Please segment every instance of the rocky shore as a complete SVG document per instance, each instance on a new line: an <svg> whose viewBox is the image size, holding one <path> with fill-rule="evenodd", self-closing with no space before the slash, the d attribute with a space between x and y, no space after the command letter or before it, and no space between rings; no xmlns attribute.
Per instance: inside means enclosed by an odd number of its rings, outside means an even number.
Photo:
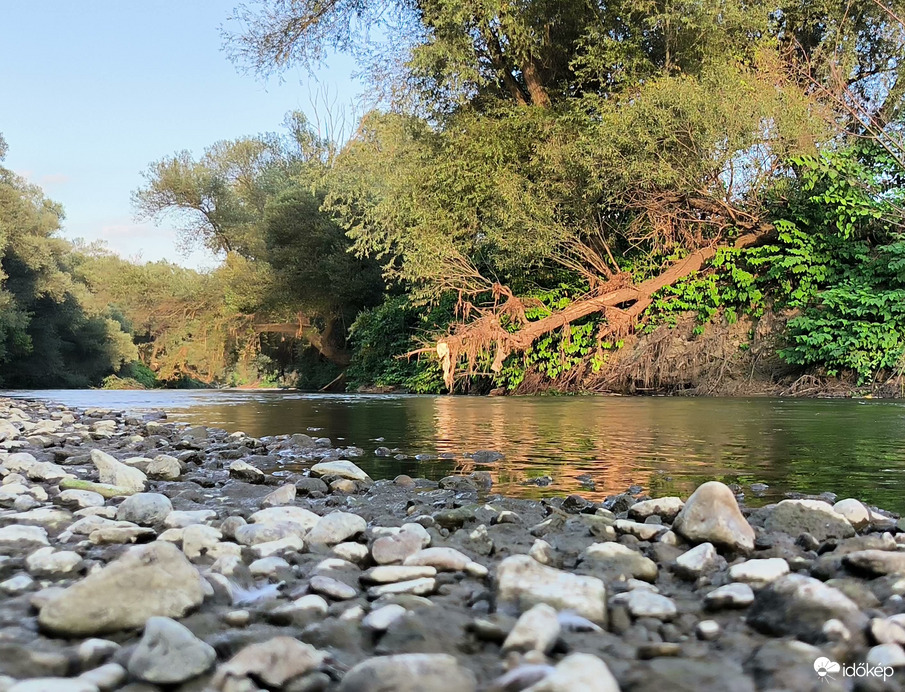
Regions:
<svg viewBox="0 0 905 692"><path fill-rule="evenodd" d="M689 498L649 498L637 487L596 504L576 495L539 502L498 497L485 471L433 481L404 477L373 481L352 461L362 450L299 434L262 438L170 423L163 414L141 416L0 398L0 692L193 691L470 692L480 690L551 692L747 692L751 690L905 690L905 536L897 517L852 499L792 498L758 509L740 506L733 490L718 482L703 483ZM307 464L308 472L271 471L280 460Z"/></svg>

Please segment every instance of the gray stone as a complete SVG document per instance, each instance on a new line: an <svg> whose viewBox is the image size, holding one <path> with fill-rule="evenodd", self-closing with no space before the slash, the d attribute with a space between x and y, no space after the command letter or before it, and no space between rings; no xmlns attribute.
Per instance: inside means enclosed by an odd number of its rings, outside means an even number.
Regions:
<svg viewBox="0 0 905 692"><path fill-rule="evenodd" d="M238 460L231 463L228 470L230 477L245 482L255 484L263 483L265 479L265 474L259 469L244 461Z"/></svg>
<svg viewBox="0 0 905 692"><path fill-rule="evenodd" d="M634 589L628 592L618 594L612 598L612 603L625 605L631 615L636 618L653 618L663 620L669 620L676 616L677 608L674 602L666 596L644 589Z"/></svg>
<svg viewBox="0 0 905 692"><path fill-rule="evenodd" d="M124 488L134 493L143 491L147 485L147 476L140 470L124 464L108 454L98 449L91 449L91 460L99 472L99 481L102 483Z"/></svg>
<svg viewBox="0 0 905 692"><path fill-rule="evenodd" d="M370 478L365 472L352 462L347 460L336 460L334 461L327 461L318 463L311 467L311 473L318 477L329 476L336 476L350 480L356 481L371 482Z"/></svg>
<svg viewBox="0 0 905 692"><path fill-rule="evenodd" d="M142 638L129 659L127 667L130 674L143 681L161 685L177 684L198 676L210 668L216 659L216 653L212 647L198 638L185 626L167 617L152 617L147 620Z"/></svg>
<svg viewBox="0 0 905 692"><path fill-rule="evenodd" d="M899 575L905 574L905 552L898 552L879 550L864 550L849 553L842 558L843 565L851 571L872 576Z"/></svg>
<svg viewBox="0 0 905 692"><path fill-rule="evenodd" d="M178 479L182 472L182 466L177 458L167 455L158 455L148 464L146 472L148 477L161 480L174 481Z"/></svg>
<svg viewBox="0 0 905 692"><path fill-rule="evenodd" d="M504 642L503 651L517 651L521 652L536 651L546 654L553 648L559 635L560 627L556 610L544 603L539 603L521 615Z"/></svg>
<svg viewBox="0 0 905 692"><path fill-rule="evenodd" d="M867 507L856 499L848 498L837 502L833 506L834 511L847 519L856 530L860 530L870 525L871 521L871 516Z"/></svg>
<svg viewBox="0 0 905 692"><path fill-rule="evenodd" d="M73 551L55 551L50 547L42 547L30 554L26 559L26 567L32 575L40 577L49 576L53 577L67 575L75 571L82 561L82 556Z"/></svg>
<svg viewBox="0 0 905 692"><path fill-rule="evenodd" d="M643 521L651 516L659 516L665 520L672 521L684 507L684 503L679 497L662 497L638 502L631 506L628 511L629 517L636 520Z"/></svg>
<svg viewBox="0 0 905 692"><path fill-rule="evenodd" d="M40 610L38 622L45 631L62 636L86 636L140 627L152 616L180 617L200 605L204 597L204 585L198 572L176 547L166 542L156 542L129 550L119 558L102 569L89 575L47 602Z"/></svg>
<svg viewBox="0 0 905 692"><path fill-rule="evenodd" d="M620 687L605 662L592 654L582 653L573 653L562 659L555 667L552 673L546 676L542 680L527 688L525 692L620 692Z"/></svg>
<svg viewBox="0 0 905 692"><path fill-rule="evenodd" d="M790 572L789 564L782 558L765 558L749 560L732 566L729 570L729 578L734 581L747 583L755 587L763 586Z"/></svg>
<svg viewBox="0 0 905 692"><path fill-rule="evenodd" d="M252 680L270 689L279 689L288 682L318 668L324 660L324 654L313 647L288 636L279 636L264 642L252 644L244 648L226 663L219 667L212 681L214 689L230 692L235 690L258 689L256 684L252 688L241 686Z"/></svg>
<svg viewBox="0 0 905 692"><path fill-rule="evenodd" d="M31 526L14 524L0 528L0 550L6 551L10 551L15 548L22 548L49 545L47 530L39 526Z"/></svg>
<svg viewBox="0 0 905 692"><path fill-rule="evenodd" d="M717 481L710 481L699 486L676 517L672 527L675 532L694 544L708 542L717 546L740 552L749 552L754 549L755 532L740 511L735 496L727 486Z"/></svg>
<svg viewBox="0 0 905 692"><path fill-rule="evenodd" d="M606 588L603 581L595 577L581 576L547 567L524 555L516 555L506 558L498 564L496 575L496 596L498 605L523 611L539 603L546 603L559 610L570 610L600 625L605 625L607 614Z"/></svg>
<svg viewBox="0 0 905 692"><path fill-rule="evenodd" d="M899 644L882 644L871 648L867 653L865 661L869 666L887 668L900 668L905 667L905 651Z"/></svg>
<svg viewBox="0 0 905 692"><path fill-rule="evenodd" d="M60 504L70 509L75 508L80 509L88 507L103 507L105 504L105 498L99 493L87 490L68 489L61 492L57 499Z"/></svg>
<svg viewBox="0 0 905 692"><path fill-rule="evenodd" d="M137 493L125 499L117 509L116 518L120 521L128 521L143 526L152 526L162 523L173 510L171 500L164 495L157 493Z"/></svg>
<svg viewBox="0 0 905 692"><path fill-rule="evenodd" d="M705 605L709 608L713 609L732 608L743 608L749 606L754 600L754 593L752 589L748 584L738 583L734 583L719 587L708 593L705 597Z"/></svg>
<svg viewBox="0 0 905 692"><path fill-rule="evenodd" d="M99 692L98 687L89 681L76 678L34 678L32 679L20 681L7 688L6 692Z"/></svg>
<svg viewBox="0 0 905 692"><path fill-rule="evenodd" d="M377 564L385 564L400 563L410 556L422 549L422 538L411 531L401 531L396 534L388 536L380 536L374 542L371 548L372 557Z"/></svg>
<svg viewBox="0 0 905 692"><path fill-rule="evenodd" d="M621 544L612 542L594 543L587 548L582 555L582 559L587 562L591 562L595 568L603 571L607 577L616 577L620 574L650 582L654 582L658 574L658 569L656 563L635 550Z"/></svg>
<svg viewBox="0 0 905 692"><path fill-rule="evenodd" d="M475 692L477 685L476 679L473 673L459 664L454 657L447 654L414 653L375 657L364 660L347 672L339 686L339 692L424 692L428 690L443 690L443 692Z"/></svg>
<svg viewBox="0 0 905 692"><path fill-rule="evenodd" d="M819 644L827 639L823 627L826 620L837 619L852 633L863 633L868 623L868 617L861 612L857 605L840 591L813 578L797 574L790 574L779 578L758 593L747 615L747 622L757 630L772 636L794 636L808 643Z"/></svg>
<svg viewBox="0 0 905 692"><path fill-rule="evenodd" d="M721 559L712 543L706 542L694 547L676 558L673 567L674 571L682 578L694 581L703 575L718 569Z"/></svg>
<svg viewBox="0 0 905 692"><path fill-rule="evenodd" d="M306 542L310 545L334 545L345 541L367 530L367 523L362 517L351 513L336 511L321 517L306 536Z"/></svg>
<svg viewBox="0 0 905 692"><path fill-rule="evenodd" d="M295 500L297 493L296 485L290 484L286 484L275 490L264 497L262 501L261 506L265 508L292 504Z"/></svg>
<svg viewBox="0 0 905 692"><path fill-rule="evenodd" d="M823 541L829 538L848 538L855 535L855 530L844 516L835 512L830 504L816 500L792 499L780 501L769 513L764 523L764 528L768 531L785 533L795 538L802 533L809 533L819 541Z"/></svg>
<svg viewBox="0 0 905 692"><path fill-rule="evenodd" d="M405 615L407 611L403 606L396 604L388 604L377 609L368 614L362 621L362 626L376 632L384 632L397 620Z"/></svg>

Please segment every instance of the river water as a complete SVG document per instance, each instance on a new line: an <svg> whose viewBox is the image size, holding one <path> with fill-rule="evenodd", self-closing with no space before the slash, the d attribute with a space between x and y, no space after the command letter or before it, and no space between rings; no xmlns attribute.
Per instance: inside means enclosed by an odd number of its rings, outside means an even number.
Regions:
<svg viewBox="0 0 905 692"><path fill-rule="evenodd" d="M300 432L329 437L338 445L355 445L366 451L356 462L374 478L391 478L401 473L435 479L451 474L481 470L491 471L495 492L530 497L577 492L593 500L638 484L653 495L674 494L686 496L701 482L714 479L742 485L749 505L780 499L788 492L816 494L825 491L858 498L887 509L905 513L905 401L690 398L558 397L507 397L495 398L394 395L329 395L265 391L155 391L47 390L1 394L48 399L79 408L99 407L125 411L166 410L172 420L242 431L255 436ZM506 455L499 461L481 465L462 455L477 450L496 450ZM372 452L383 445L408 458L377 457ZM748 486L763 482L770 487L757 497ZM453 458L414 459L415 455L452 454Z"/></svg>

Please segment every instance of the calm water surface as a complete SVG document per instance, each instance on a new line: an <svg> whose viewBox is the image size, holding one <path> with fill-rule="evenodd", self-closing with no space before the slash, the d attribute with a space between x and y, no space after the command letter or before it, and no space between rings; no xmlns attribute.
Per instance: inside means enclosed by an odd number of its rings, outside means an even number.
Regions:
<svg viewBox="0 0 905 692"><path fill-rule="evenodd" d="M905 402L857 400L812 400L600 397L486 398L394 395L326 395L285 392L211 391L112 391L56 390L7 394L52 400L76 407L99 407L133 411L161 408L169 412L171 420L243 431L254 436L306 432L329 437L341 445L357 445L367 453L355 461L374 478L391 478L400 473L437 479L454 472L491 471L496 492L532 497L577 492L596 500L639 483L650 493L687 495L702 481L714 479L748 485L757 481L771 486L761 500L745 489L749 503L778 499L786 492L818 493L825 491L858 498L894 511L905 512ZM489 448L506 454L500 462L481 466L461 454ZM396 449L408 459L381 458L372 455L378 445ZM417 461L415 454L455 453L457 458ZM590 492L578 477L589 475L597 488ZM547 475L552 484L541 488L529 482Z"/></svg>

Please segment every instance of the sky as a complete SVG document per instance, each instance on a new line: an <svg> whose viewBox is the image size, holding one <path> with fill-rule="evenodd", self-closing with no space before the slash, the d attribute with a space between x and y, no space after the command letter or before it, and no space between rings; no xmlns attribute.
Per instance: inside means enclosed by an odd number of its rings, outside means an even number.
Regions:
<svg viewBox="0 0 905 692"><path fill-rule="evenodd" d="M189 267L210 268L217 260L203 248L188 252L178 249L174 223L138 222L129 197L143 182L141 174L151 162L185 148L197 155L215 141L278 130L287 111L301 110L313 116L312 100L324 90L340 103L351 103L359 90L350 60L337 56L313 77L299 67L266 81L240 73L223 52L219 27L226 25L237 0L0 0L0 130L10 147L4 165L42 187L49 198L62 203L66 213L63 236L104 241L110 249L129 259L151 260L166 259Z"/></svg>

